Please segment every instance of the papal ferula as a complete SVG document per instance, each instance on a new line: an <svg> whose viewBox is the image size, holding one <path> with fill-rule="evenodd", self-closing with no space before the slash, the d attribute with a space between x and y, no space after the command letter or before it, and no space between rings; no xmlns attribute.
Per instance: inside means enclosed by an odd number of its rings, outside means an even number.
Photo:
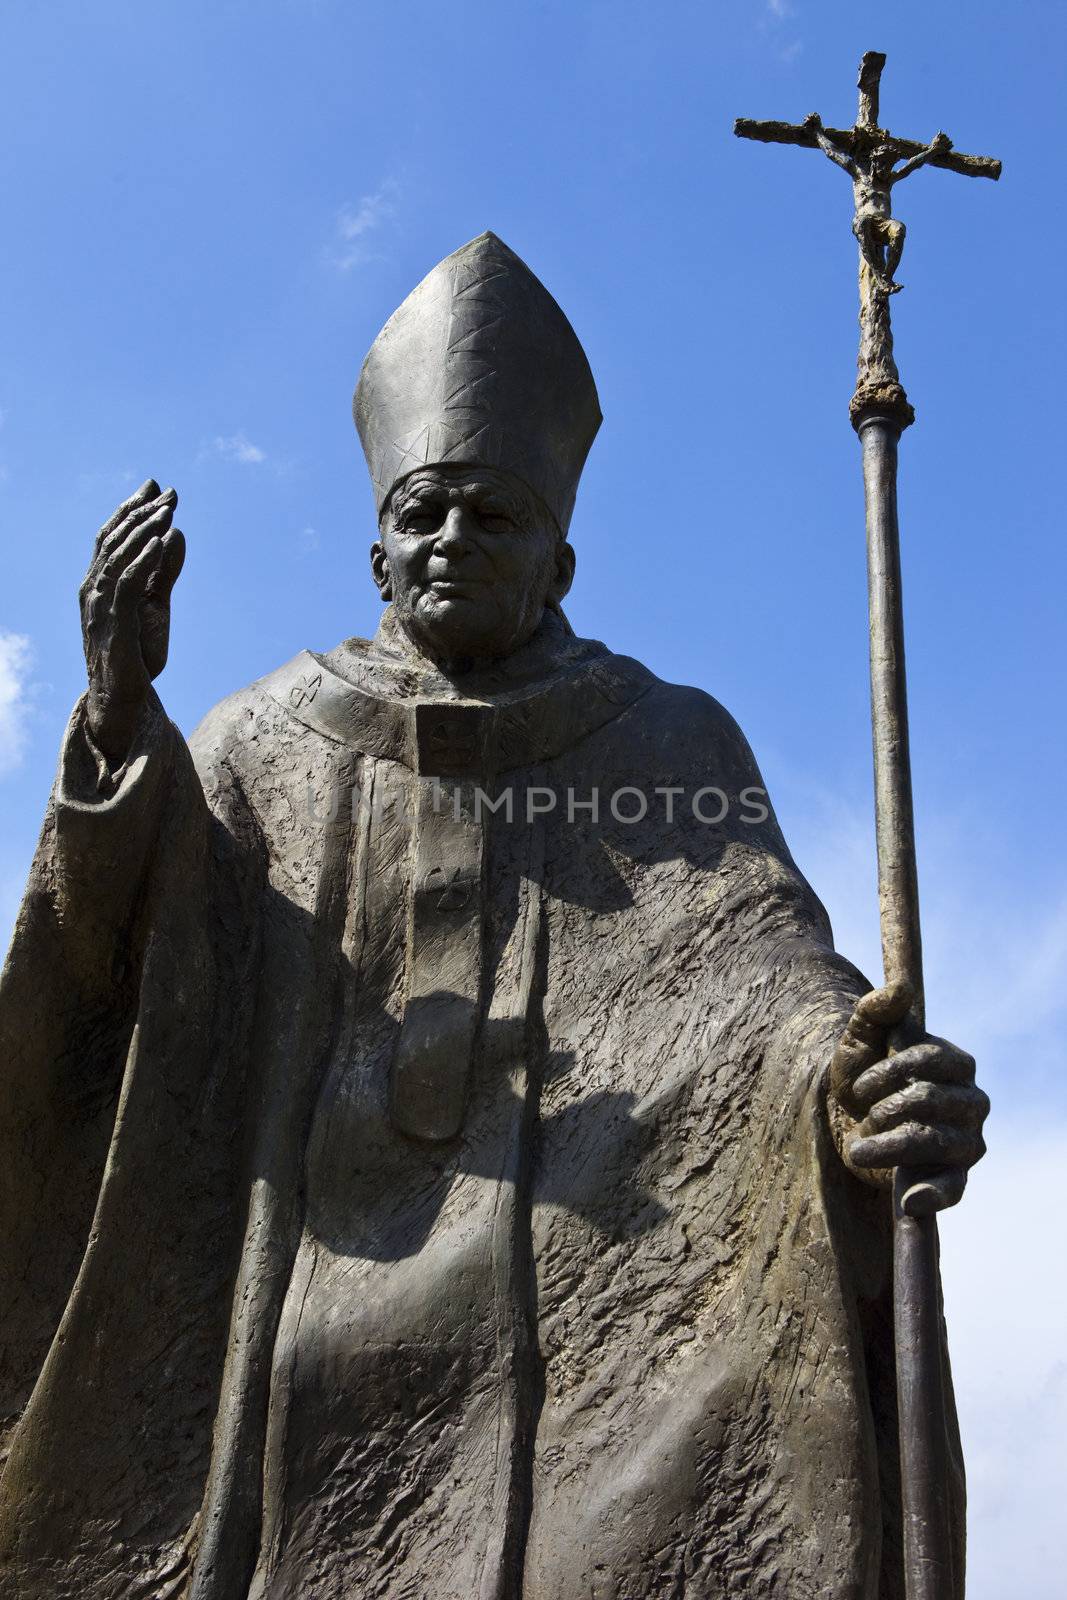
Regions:
<svg viewBox="0 0 1067 1600"><path fill-rule="evenodd" d="M576 561L566 537L578 480L601 416L586 357L560 309L520 259L488 232L440 263L391 317L366 358L354 406L381 517L371 568L386 608L376 637L301 656L213 709L187 746L150 686L167 660L170 594L185 555L172 492L148 481L102 528L80 596L90 688L75 710L2 986L2 1402L8 1452L0 1497L0 1595L27 1600L334 1600L622 1600L654 1596L895 1600L901 1595L887 1171L896 1164L950 1167L959 1198L987 1107L966 1054L930 1036L888 1053L909 995L870 987L834 949L825 913L794 866L773 815L700 821L687 804L631 822L585 810L474 812L475 790L761 789L745 738L717 702L571 633L562 609ZM375 800L320 820L328 795L357 792Z"/></svg>

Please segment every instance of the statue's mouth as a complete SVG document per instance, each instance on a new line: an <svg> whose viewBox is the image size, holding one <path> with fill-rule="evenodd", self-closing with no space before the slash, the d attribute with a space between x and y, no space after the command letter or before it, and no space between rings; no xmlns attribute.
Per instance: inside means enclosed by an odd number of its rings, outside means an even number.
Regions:
<svg viewBox="0 0 1067 1600"><path fill-rule="evenodd" d="M473 598L476 592L484 587L484 581L475 579L468 579L458 580L442 579L432 581L428 586L429 592L439 598Z"/></svg>

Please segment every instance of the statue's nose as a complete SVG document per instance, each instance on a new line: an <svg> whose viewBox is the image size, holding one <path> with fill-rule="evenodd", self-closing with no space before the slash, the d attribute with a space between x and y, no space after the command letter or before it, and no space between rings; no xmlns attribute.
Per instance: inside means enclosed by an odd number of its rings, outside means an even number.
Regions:
<svg viewBox="0 0 1067 1600"><path fill-rule="evenodd" d="M444 549L451 554L461 553L468 545L476 526L475 520L469 508L463 505L455 505L450 508L439 530L435 541L438 547Z"/></svg>

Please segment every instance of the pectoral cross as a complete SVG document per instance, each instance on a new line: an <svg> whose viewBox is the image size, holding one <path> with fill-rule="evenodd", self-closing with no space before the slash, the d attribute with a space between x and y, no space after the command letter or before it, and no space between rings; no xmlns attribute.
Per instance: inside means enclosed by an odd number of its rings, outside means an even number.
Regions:
<svg viewBox="0 0 1067 1600"><path fill-rule="evenodd" d="M972 176L1000 178L999 160L959 154L942 132L925 145L897 138L878 126L880 77L886 57L869 51L859 66L859 116L851 129L825 129L816 113L798 125L737 119L734 132L744 138L818 148L852 177L855 197L854 233L860 246L860 341L857 382L849 413L861 441L865 489L870 637L870 672L881 932L886 983L904 979L914 994L913 1022L924 1026L922 963L909 749L896 482L899 434L915 420L894 360L889 307L905 237L904 225L890 215L892 186L925 164ZM894 1176L894 1311L906 1591L908 1600L945 1600L957 1593L948 1512L948 1473L936 1212L946 1202L936 1171L923 1174L898 1168Z"/></svg>

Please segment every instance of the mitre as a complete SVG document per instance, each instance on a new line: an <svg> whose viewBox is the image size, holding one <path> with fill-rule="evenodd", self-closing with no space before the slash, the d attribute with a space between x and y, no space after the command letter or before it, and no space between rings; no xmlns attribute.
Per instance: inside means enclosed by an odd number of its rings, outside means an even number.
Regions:
<svg viewBox="0 0 1067 1600"><path fill-rule="evenodd" d="M398 481L424 465L485 466L514 473L543 501L564 533L569 524L581 471L602 418L596 388L584 351L562 310L525 263L494 234L488 231L442 260L418 285L385 324L366 357L354 397L354 417L372 478L379 515Z"/></svg>

